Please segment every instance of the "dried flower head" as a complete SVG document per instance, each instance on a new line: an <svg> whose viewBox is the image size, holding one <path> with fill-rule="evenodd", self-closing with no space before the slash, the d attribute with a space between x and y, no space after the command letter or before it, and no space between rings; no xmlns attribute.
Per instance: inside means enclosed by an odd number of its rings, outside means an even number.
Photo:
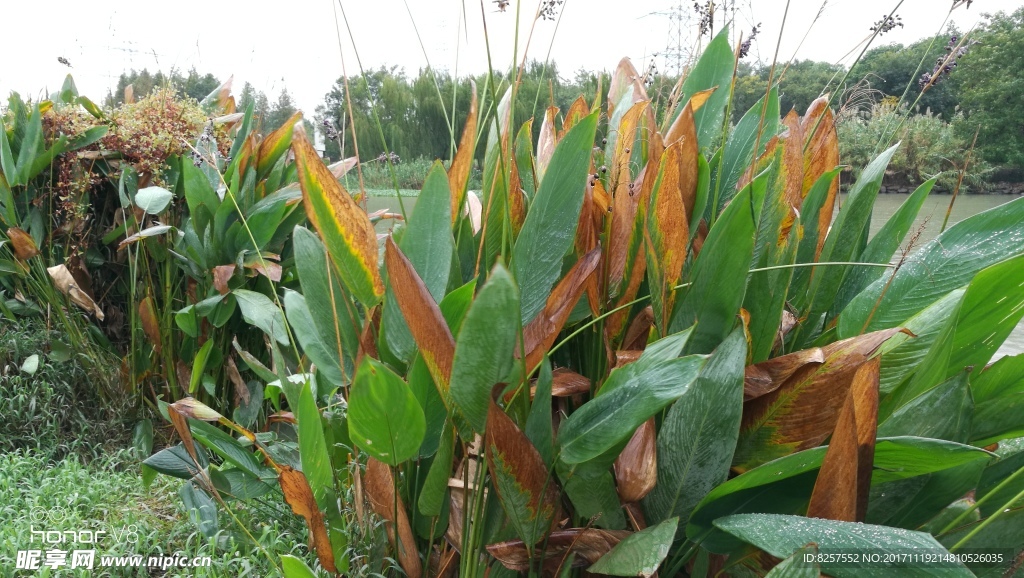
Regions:
<svg viewBox="0 0 1024 578"><path fill-rule="evenodd" d="M753 27L750 34L743 42L740 47L739 56L740 59L745 58L749 53L753 40L756 38L760 31L761 23L759 23Z"/></svg>
<svg viewBox="0 0 1024 578"><path fill-rule="evenodd" d="M885 14L882 19L878 21L877 20L869 30L874 33L877 32L879 36L886 33L897 27L904 27L901 17L898 15L891 16Z"/></svg>
<svg viewBox="0 0 1024 578"><path fill-rule="evenodd" d="M510 3L510 0L494 0L494 2L497 6L500 12L505 12L508 7Z"/></svg>
<svg viewBox="0 0 1024 578"><path fill-rule="evenodd" d="M554 21L558 15L558 10L564 2L564 0L544 0L540 5L538 13L540 19Z"/></svg>
<svg viewBox="0 0 1024 578"><path fill-rule="evenodd" d="M978 41L962 42L958 36L953 35L945 47L946 55L937 58L933 70L929 73L924 73L920 78L918 82L920 88L923 92L940 81L944 77L949 75L954 71L958 64L959 59L968 53L970 47L977 43Z"/></svg>

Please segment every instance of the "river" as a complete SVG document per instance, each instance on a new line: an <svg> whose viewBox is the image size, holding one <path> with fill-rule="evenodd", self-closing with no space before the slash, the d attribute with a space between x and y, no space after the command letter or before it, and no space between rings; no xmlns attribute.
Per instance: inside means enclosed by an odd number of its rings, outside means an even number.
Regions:
<svg viewBox="0 0 1024 578"><path fill-rule="evenodd" d="M935 238L939 233L952 196L934 194L926 199L912 231L922 230L916 246L918 247ZM1018 198L1011 195L962 195L957 198L947 226L952 225L966 218ZM881 194L876 202L869 233L874 235L901 205L905 202L909 195L905 194ZM1024 321L1012 333L996 354L996 358L1024 352ZM370 212L386 209L396 213L400 212L397 197L369 197L368 208ZM402 197L407 212L411 212L416 202L416 197ZM393 221L384 220L377 224L377 232L385 232Z"/></svg>

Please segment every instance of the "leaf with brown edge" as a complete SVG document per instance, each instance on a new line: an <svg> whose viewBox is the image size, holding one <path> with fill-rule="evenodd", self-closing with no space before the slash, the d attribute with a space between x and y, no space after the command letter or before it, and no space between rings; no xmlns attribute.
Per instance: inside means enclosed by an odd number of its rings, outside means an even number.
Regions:
<svg viewBox="0 0 1024 578"><path fill-rule="evenodd" d="M631 151L638 122L649 102L641 102L632 106L623 116L618 128L619 137L610 169L612 172L611 185L613 209L611 229L608 245L609 272L608 277L609 291L615 291L622 285L629 256L630 242L636 222L636 212L640 202L639 185L643 183L640 178L635 184L632 177L630 161Z"/></svg>
<svg viewBox="0 0 1024 578"><path fill-rule="evenodd" d="M333 573L337 573L334 556L323 515L318 506L308 482L304 474L288 465L279 466L279 481L285 500L291 507L294 513L304 518L308 527L311 547L315 551L322 566L327 570Z"/></svg>
<svg viewBox="0 0 1024 578"><path fill-rule="evenodd" d="M632 207L634 222L626 251L628 257L624 271L624 278L614 308L621 308L611 315L606 322L605 327L606 337L613 343L624 331L628 319L629 309L626 305L635 299L644 278L646 270L646 259L644 255L645 244L644 237L643 212L637 211L637 206L644 201L638 198L637 205ZM646 166L641 173L634 188L640 188L646 172Z"/></svg>
<svg viewBox="0 0 1024 578"><path fill-rule="evenodd" d="M782 386L767 394L744 403L742 424L733 463L733 470L742 473L767 462L802 450L818 446L834 431L842 407L854 383L854 377L858 369L872 358L883 343L905 329L893 328L862 335L830 344L822 348L824 363L807 365L794 373Z"/></svg>
<svg viewBox="0 0 1024 578"><path fill-rule="evenodd" d="M438 306L409 261L394 242L392 238L388 237L385 244L385 263L399 308L438 388L447 405L455 346L454 338Z"/></svg>
<svg viewBox="0 0 1024 578"><path fill-rule="evenodd" d="M510 175L508 194L508 205L509 217L512 227L512 234L513 240L517 237L519 232L522 228L527 213L525 201L525 194L522 189L522 181L519 173L518 162L511 154L507 161L509 165Z"/></svg>
<svg viewBox="0 0 1024 578"><path fill-rule="evenodd" d="M854 374L851 387L843 406L812 492L806 516L851 522L863 522L866 515L873 463L878 414L880 355L860 366Z"/></svg>
<svg viewBox="0 0 1024 578"><path fill-rule="evenodd" d="M237 265L232 264L230 265L222 265L214 267L213 272L213 280L215 289L222 295L226 295L230 290L228 283L234 274Z"/></svg>
<svg viewBox="0 0 1024 578"><path fill-rule="evenodd" d="M670 147L677 143L681 143L681 149L677 158L681 198L685 213L685 219L688 225L692 218L692 212L696 203L697 188L699 176L699 146L694 116L695 112L707 101L714 89L710 89L694 94L667 132L664 139L665 146Z"/></svg>
<svg viewBox="0 0 1024 578"><path fill-rule="evenodd" d="M620 367L637 361L642 355L644 351L633 349L631 350L615 350L615 367Z"/></svg>
<svg viewBox="0 0 1024 578"><path fill-rule="evenodd" d="M676 295L674 287L678 284L686 258L689 239L688 219L683 201L683 188L692 185L683 181L680 171L684 141L677 141L666 149L661 159L658 176L653 188L645 221L647 272L655 323L661 335L665 335L670 322Z"/></svg>
<svg viewBox="0 0 1024 578"><path fill-rule="evenodd" d="M399 563L409 578L420 578L422 574L422 564L416 547L414 535L401 496L396 496L393 476L390 467L371 457L368 460L365 475L362 479L365 494L374 512L385 520L385 530L389 540L397 551ZM397 538L395 529L397 526Z"/></svg>
<svg viewBox="0 0 1024 578"><path fill-rule="evenodd" d="M39 254L40 252L33 238L25 231L17 227L10 227L7 231L7 235L11 241L14 251L15 257L21 261L25 261Z"/></svg>
<svg viewBox="0 0 1024 578"><path fill-rule="evenodd" d="M523 341L525 346L527 367L532 368L537 366L551 347L585 289L587 280L596 271L601 255L600 248L596 248L581 258L555 287L549 296L543 309L523 329Z"/></svg>
<svg viewBox="0 0 1024 578"><path fill-rule="evenodd" d="M297 139L298 135L294 135L294 127L302 118L302 112L296 112L278 128L262 139L256 155L257 160L256 164L257 178L262 179L271 169L288 149L290 144L294 146L293 134ZM298 131L301 135L305 137L304 131ZM318 154L317 160L321 159Z"/></svg>
<svg viewBox="0 0 1024 578"><path fill-rule="evenodd" d="M565 136L565 134L583 118L589 114L589 106L581 95L571 104L564 117L561 130L558 134L558 140Z"/></svg>
<svg viewBox="0 0 1024 578"><path fill-rule="evenodd" d="M351 292L369 309L380 302L384 293L384 285L377 266L378 251L375 231L365 212L357 204L321 160L318 153L303 133L298 132L292 143L306 214L318 231L343 282Z"/></svg>
<svg viewBox="0 0 1024 578"><path fill-rule="evenodd" d="M340 179L358 164L358 158L353 156L328 165L329 169L336 179Z"/></svg>
<svg viewBox="0 0 1024 578"><path fill-rule="evenodd" d="M548 573L556 570L569 559L569 554L574 554L571 565L572 568L584 568L595 562L631 533L623 530L606 530L586 528L575 528L551 533L546 542L546 549L540 553L543 570ZM529 571L531 563L530 551L521 539L487 545L486 549L492 556L508 569L516 571Z"/></svg>
<svg viewBox="0 0 1024 578"><path fill-rule="evenodd" d="M812 102L801 121L801 130L804 141L804 167L803 192L805 196L815 182L825 173L839 165L839 151L838 136L832 112L828 105L828 97L822 96ZM830 187L825 201L820 210L818 227L819 231L816 259L821 252L832 217L840 183L836 179Z"/></svg>
<svg viewBox="0 0 1024 578"><path fill-rule="evenodd" d="M191 417L179 407L179 402L168 405L168 416L173 426L181 439L184 446L187 452L192 459L198 473L203 471L196 450L193 438L187 422L186 417Z"/></svg>
<svg viewBox="0 0 1024 578"><path fill-rule="evenodd" d="M636 92L636 87L640 75L627 56L621 59L612 75L608 90L607 113L610 119L615 113L615 108L627 93L630 91Z"/></svg>
<svg viewBox="0 0 1024 578"><path fill-rule="evenodd" d="M139 302L138 313L143 330L145 334L150 341L155 352L159 353L161 349L161 341L160 328L156 310L151 296L148 296Z"/></svg>
<svg viewBox="0 0 1024 578"><path fill-rule="evenodd" d="M604 215L597 206L595 200L595 190L602 187L600 180L588 179L578 223L574 242L575 252L578 259L599 246L600 242L599 238ZM595 275L587 279L585 290L591 312L595 318L601 314L601 304L599 276ZM590 169L593 170L593 163Z"/></svg>
<svg viewBox="0 0 1024 578"><path fill-rule="evenodd" d="M451 214L453 225L461 212L461 208L464 202L471 168L476 145L477 131L478 101L475 82L471 81L471 98L469 112L455 156L448 170L451 195Z"/></svg>
<svg viewBox="0 0 1024 578"><path fill-rule="evenodd" d="M555 149L558 140L555 128L555 118L558 111L558 107L549 107L546 111L541 125L536 152L536 162L537 184L538 187L548 166Z"/></svg>
<svg viewBox="0 0 1024 578"><path fill-rule="evenodd" d="M744 379L744 401L749 401L772 392L780 387L797 371L807 366L812 365L816 367L825 361L824 354L820 348L812 348L769 359L760 363L746 367Z"/></svg>
<svg viewBox="0 0 1024 578"><path fill-rule="evenodd" d="M637 503L652 490L657 482L656 428L653 416L641 425L634 433L625 447L614 462L613 467L619 495L624 503Z"/></svg>
<svg viewBox="0 0 1024 578"><path fill-rule="evenodd" d="M485 453L489 470L492 475L500 501L517 533L526 545L531 547L539 542L549 530L558 510L559 494L554 476L550 474L541 455L522 431L493 400L500 395L506 384L496 384L492 389L485 431Z"/></svg>

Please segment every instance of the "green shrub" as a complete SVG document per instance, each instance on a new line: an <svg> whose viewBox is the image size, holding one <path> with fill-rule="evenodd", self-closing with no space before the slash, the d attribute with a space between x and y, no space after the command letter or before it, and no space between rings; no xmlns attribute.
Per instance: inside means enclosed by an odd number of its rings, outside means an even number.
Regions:
<svg viewBox="0 0 1024 578"><path fill-rule="evenodd" d="M905 105L898 108L888 99L867 110L851 110L841 115L838 121L841 160L853 168L853 177L858 177L860 171L878 152L879 143L900 141L902 145L893 156L888 170L892 184L914 187L932 178L938 178L937 186L950 193L955 188L971 142L962 136L964 131L959 126L966 121L959 111L949 123L930 111L909 111ZM965 175L961 192L982 191L986 186L984 177L992 168L974 153ZM893 131L898 131L890 141Z"/></svg>

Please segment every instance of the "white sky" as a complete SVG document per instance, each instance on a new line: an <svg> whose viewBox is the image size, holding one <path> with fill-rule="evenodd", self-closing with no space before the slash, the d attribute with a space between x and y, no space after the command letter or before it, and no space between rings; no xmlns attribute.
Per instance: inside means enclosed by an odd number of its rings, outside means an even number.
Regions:
<svg viewBox="0 0 1024 578"><path fill-rule="evenodd" d="M69 69L56 61L59 56L69 59L79 92L100 102L125 69L191 69L225 78L234 74L236 95L247 80L274 100L284 85L309 116L342 71L335 17L336 0L239 1L209 0L51 0L44 2L0 0L0 54L5 55L0 70L0 98L14 90L37 97L58 89ZM352 48L353 40L365 68L397 63L413 76L426 62L408 12L414 17L432 66L455 71L458 56L458 74L484 72L488 64L481 23L486 18L495 68L507 68L512 58L516 1L502 14L490 0L467 0L341 0L354 36L350 39L339 13L340 38L349 75L359 73ZM671 24L666 13L680 0L567 0L551 53L564 77L580 68L612 70L622 56L630 56L641 71L654 53L665 51ZM819 21L811 27L823 0L791 0L779 60L793 57L837 62L868 35L870 26L892 10L898 0L828 0ZM898 12L905 25L885 35L880 41L908 43L941 30L951 0L905 0ZM738 26L745 29L760 21L764 27L754 46L754 56L770 61L774 53L786 0L736 0ZM974 25L985 12L1010 11L1024 5L1024 0L976 0L969 10L960 7L951 17L964 30ZM556 27L553 22L539 21L530 48L530 56L544 59ZM522 2L520 52L524 44L536 5L535 0ZM683 9L692 10L693 0L683 0ZM799 49L798 45L810 27L810 32Z"/></svg>

